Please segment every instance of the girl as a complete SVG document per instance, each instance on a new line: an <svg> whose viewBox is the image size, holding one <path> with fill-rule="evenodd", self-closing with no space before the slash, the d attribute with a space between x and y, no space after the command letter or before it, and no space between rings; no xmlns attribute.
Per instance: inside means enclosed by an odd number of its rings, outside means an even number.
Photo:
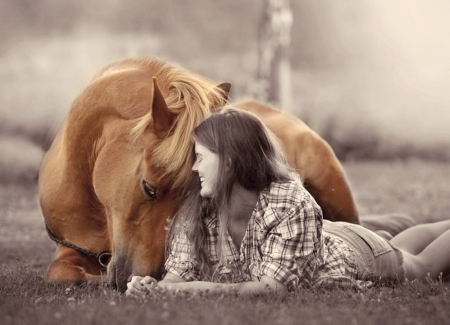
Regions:
<svg viewBox="0 0 450 325"><path fill-rule="evenodd" d="M159 282L150 277L134 276L128 284L127 296L142 296L153 290L165 290L188 291L207 290L211 292L234 291L241 294L271 292L283 293L294 290L300 286L311 287L335 285L362 289L369 286L375 281L423 278L429 273L433 278L450 268L450 221L419 225L402 232L389 242L369 230L354 224L324 221L320 207L301 184L299 177L289 166L275 138L257 117L244 111L232 108L224 108L205 119L194 131L195 157L193 183L185 203L169 231L165 277Z"/></svg>

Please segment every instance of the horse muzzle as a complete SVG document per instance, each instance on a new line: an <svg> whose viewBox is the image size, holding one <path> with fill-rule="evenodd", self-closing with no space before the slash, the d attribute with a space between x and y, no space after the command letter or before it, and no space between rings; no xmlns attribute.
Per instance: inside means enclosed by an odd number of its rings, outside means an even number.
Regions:
<svg viewBox="0 0 450 325"><path fill-rule="evenodd" d="M132 274L132 266L128 263L126 258L120 255L115 254L111 260L108 266L108 281L112 288L117 290L120 292L125 292L127 288L127 283L130 279Z"/></svg>

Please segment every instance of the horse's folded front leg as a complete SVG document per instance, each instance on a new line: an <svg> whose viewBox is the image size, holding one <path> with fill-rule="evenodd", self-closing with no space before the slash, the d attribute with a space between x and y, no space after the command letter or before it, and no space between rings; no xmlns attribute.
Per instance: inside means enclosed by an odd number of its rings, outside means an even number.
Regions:
<svg viewBox="0 0 450 325"><path fill-rule="evenodd" d="M409 216L397 213L390 213L392 214L374 215L366 215L360 216L361 225L377 233L382 237L389 240L391 239L401 232L417 224L414 218Z"/></svg>
<svg viewBox="0 0 450 325"><path fill-rule="evenodd" d="M94 283L99 284L106 280L106 270L98 264L98 262L94 259L84 255L70 248L60 245L58 245L54 261L49 266L45 275L45 279L47 282L72 284Z"/></svg>

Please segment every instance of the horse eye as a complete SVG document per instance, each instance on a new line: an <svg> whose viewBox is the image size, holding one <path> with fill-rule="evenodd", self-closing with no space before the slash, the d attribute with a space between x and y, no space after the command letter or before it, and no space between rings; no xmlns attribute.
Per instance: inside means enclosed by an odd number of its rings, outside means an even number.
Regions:
<svg viewBox="0 0 450 325"><path fill-rule="evenodd" d="M152 200L155 200L157 196L157 192L156 188L150 185L149 183L144 180L142 182L142 186L144 191L148 197Z"/></svg>

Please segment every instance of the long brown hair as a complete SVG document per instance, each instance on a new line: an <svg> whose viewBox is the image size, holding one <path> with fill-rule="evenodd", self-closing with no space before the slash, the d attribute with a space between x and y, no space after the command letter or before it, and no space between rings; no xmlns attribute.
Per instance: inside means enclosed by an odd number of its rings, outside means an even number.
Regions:
<svg viewBox="0 0 450 325"><path fill-rule="evenodd" d="M208 279L213 273L205 246L206 238L206 229L203 219L207 216L214 214L218 217L219 225L218 251L220 263L225 266L227 262L223 253L223 246L226 240L229 218L229 202L233 186L236 182L244 188L258 192L269 186L273 182L295 179L299 180L299 175L289 166L277 140L270 130L264 125L260 119L251 113L231 107L225 107L214 112L195 128L193 134L193 140L201 144L219 156L219 172L212 198L201 198L200 191L201 187L198 174L194 173L192 183L186 199L169 232L167 254L170 253L172 241L178 231L185 231L193 249L192 253L198 262L197 266L203 279ZM231 168L224 167L231 161Z"/></svg>

